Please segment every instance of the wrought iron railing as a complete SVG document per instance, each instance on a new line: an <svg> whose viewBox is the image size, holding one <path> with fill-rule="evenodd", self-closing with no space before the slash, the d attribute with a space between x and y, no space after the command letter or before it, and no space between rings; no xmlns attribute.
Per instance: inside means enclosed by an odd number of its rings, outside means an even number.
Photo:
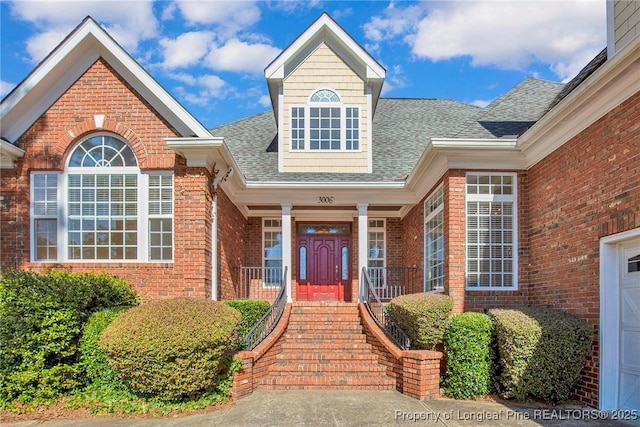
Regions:
<svg viewBox="0 0 640 427"><path fill-rule="evenodd" d="M409 350L411 343L410 338L390 314L377 294L376 288L372 285L371 280L366 267L363 267L361 284L362 288L362 299L368 311L377 324L394 343L404 350Z"/></svg>
<svg viewBox="0 0 640 427"><path fill-rule="evenodd" d="M279 293L268 310L256 324L251 329L244 338L245 348L247 350L252 350L271 333L280 319L287 303L286 281L287 275L287 267L284 267L279 282Z"/></svg>
<svg viewBox="0 0 640 427"><path fill-rule="evenodd" d="M281 284L281 279L283 270L282 267L252 267L243 266L234 268L235 277L234 278L236 299L250 299L254 300L261 299L273 302L278 294Z"/></svg>
<svg viewBox="0 0 640 427"><path fill-rule="evenodd" d="M389 301L398 296L410 293L420 292L421 288L418 284L418 267L368 267L368 274L372 285L381 301Z"/></svg>

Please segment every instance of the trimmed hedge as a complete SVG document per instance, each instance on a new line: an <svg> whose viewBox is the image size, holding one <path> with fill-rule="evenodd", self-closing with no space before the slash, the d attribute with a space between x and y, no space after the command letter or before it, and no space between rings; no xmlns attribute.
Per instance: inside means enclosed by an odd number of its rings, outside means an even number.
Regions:
<svg viewBox="0 0 640 427"><path fill-rule="evenodd" d="M446 357L446 374L443 384L446 394L457 399L476 399L491 392L493 371L493 358L492 343L493 325L489 316L481 313L471 312L454 315L444 337L444 346Z"/></svg>
<svg viewBox="0 0 640 427"><path fill-rule="evenodd" d="M503 397L523 400L531 398L556 403L569 400L580 377L580 372L590 350L593 336L593 328L585 321L562 311L538 307L524 307L517 309L495 309L488 311L494 322L498 348L499 382L500 392Z"/></svg>
<svg viewBox="0 0 640 427"><path fill-rule="evenodd" d="M242 315L229 306L210 300L190 298L177 298L148 302L121 314L104 330L99 345L107 356L109 363L118 373L123 382L134 392L149 396L156 396L163 400L177 400L197 397L215 387L218 375L228 364L237 339L235 332Z"/></svg>
<svg viewBox="0 0 640 427"><path fill-rule="evenodd" d="M80 364L79 342L84 324L92 313L105 308L117 306L130 306L138 303L138 296L124 280L107 274L82 274L56 270L41 274L29 271L11 270L0 275L0 407L15 401L24 403L55 398L67 391L76 389L84 384L83 368Z"/></svg>
<svg viewBox="0 0 640 427"><path fill-rule="evenodd" d="M237 349L244 349L244 338L254 325L258 322L271 306L268 301L260 300L227 300L221 302L237 310L241 313L242 317L240 324L238 325L237 332L238 338Z"/></svg>
<svg viewBox="0 0 640 427"><path fill-rule="evenodd" d="M102 333L107 326L125 310L122 308L100 310L90 317L84 328L80 344L80 361L85 372L89 383L97 387L104 388L108 388L125 389L124 385L120 379L118 374L109 364L106 355L99 346L99 341Z"/></svg>
<svg viewBox="0 0 640 427"><path fill-rule="evenodd" d="M453 303L451 297L447 295L430 293L418 293L399 296L390 301L387 307L394 318L411 339L413 349L421 349L434 350L436 346L442 343L444 334L449 324L453 307Z"/></svg>

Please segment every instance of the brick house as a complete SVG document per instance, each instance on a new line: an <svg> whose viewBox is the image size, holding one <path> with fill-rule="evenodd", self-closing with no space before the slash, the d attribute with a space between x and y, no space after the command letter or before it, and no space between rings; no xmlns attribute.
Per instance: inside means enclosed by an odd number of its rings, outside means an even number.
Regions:
<svg viewBox="0 0 640 427"><path fill-rule="evenodd" d="M60 266L79 271L107 271L129 279L146 299L186 295L213 299L274 298L284 266L288 301L322 300L359 301L363 268L381 296L437 290L453 296L456 312L526 304L559 307L591 322L597 334L577 395L584 403L604 409L640 409L640 142L640 7L633 2L608 2L609 46L566 85L528 78L483 109L450 100L380 98L386 70L325 13L264 69L273 110L209 130L205 128L90 18L85 19L1 104L0 266L39 270Z"/></svg>

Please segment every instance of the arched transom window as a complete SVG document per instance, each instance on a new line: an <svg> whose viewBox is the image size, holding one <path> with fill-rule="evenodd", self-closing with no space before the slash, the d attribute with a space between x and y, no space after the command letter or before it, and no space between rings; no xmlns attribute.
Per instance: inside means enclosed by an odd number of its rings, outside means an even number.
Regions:
<svg viewBox="0 0 640 427"><path fill-rule="evenodd" d="M33 232L32 257L33 261L171 261L173 257L173 175L169 172L141 173L135 154L128 143L115 135L107 134L96 134L84 139L75 146L68 159L67 169L62 173L36 172L32 173L32 228Z"/></svg>
<svg viewBox="0 0 640 427"><path fill-rule="evenodd" d="M339 95L331 89L319 89L312 93L306 106L291 106L291 150L335 150L352 151L360 149L360 109L356 106L348 106L343 104Z"/></svg>

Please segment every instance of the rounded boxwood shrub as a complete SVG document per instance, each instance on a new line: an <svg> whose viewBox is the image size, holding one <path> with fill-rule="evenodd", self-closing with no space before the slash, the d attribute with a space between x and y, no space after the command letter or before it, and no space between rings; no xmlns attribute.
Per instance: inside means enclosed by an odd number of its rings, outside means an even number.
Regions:
<svg viewBox="0 0 640 427"><path fill-rule="evenodd" d="M481 313L471 312L454 315L444 337L444 346L446 358L446 374L443 384L445 392L452 397L462 399L474 399L491 393L493 372L493 360L492 341L493 325L489 316Z"/></svg>
<svg viewBox="0 0 640 427"><path fill-rule="evenodd" d="M223 303L241 312L242 318L237 330L238 339L237 344L237 349L243 349L245 345L244 342L244 338L247 334L269 309L271 305L268 301L262 300L225 300Z"/></svg>
<svg viewBox="0 0 640 427"><path fill-rule="evenodd" d="M107 356L110 365L118 372L121 379L132 391L145 395L156 396L164 400L177 400L188 397L195 397L215 387L217 375L227 366L237 338L235 332L242 316L238 311L224 304L209 300L190 298L176 298L145 303L120 315L104 330L99 345Z"/></svg>
<svg viewBox="0 0 640 427"><path fill-rule="evenodd" d="M106 355L99 346L99 341L102 333L107 326L125 310L124 308L116 308L112 309L104 309L93 314L85 325L80 343L80 361L89 383L97 387L122 389L124 386L121 381L118 374L109 364Z"/></svg>
<svg viewBox="0 0 640 427"><path fill-rule="evenodd" d="M412 348L432 350L442 343L444 334L449 324L453 303L451 297L443 294L427 293L419 293L403 295L392 299L387 307L393 317L412 340Z"/></svg>
<svg viewBox="0 0 640 427"><path fill-rule="evenodd" d="M538 307L522 307L518 309L492 309L489 313L494 323L498 349L499 388L502 397L523 400L531 398L556 403L569 400L580 377L580 373L591 347L594 328L585 321L560 310Z"/></svg>
<svg viewBox="0 0 640 427"><path fill-rule="evenodd" d="M139 297L124 280L108 274L77 273L61 270L52 270L46 273L17 270L9 270L0 275L0 406L9 404L14 401L35 403L39 400L52 399L68 391L77 389L84 385L83 371L80 365L79 343L83 326L92 313L108 307L136 305Z"/></svg>

